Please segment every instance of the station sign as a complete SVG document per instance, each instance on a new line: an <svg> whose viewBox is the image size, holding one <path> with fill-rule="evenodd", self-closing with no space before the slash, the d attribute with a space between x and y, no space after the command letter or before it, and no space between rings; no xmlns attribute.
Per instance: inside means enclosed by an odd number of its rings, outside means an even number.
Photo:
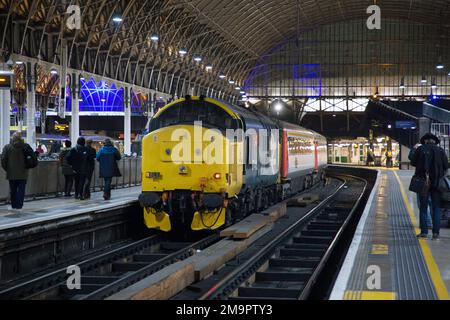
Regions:
<svg viewBox="0 0 450 320"><path fill-rule="evenodd" d="M396 121L396 128L399 129L411 129L417 127L416 121Z"/></svg>

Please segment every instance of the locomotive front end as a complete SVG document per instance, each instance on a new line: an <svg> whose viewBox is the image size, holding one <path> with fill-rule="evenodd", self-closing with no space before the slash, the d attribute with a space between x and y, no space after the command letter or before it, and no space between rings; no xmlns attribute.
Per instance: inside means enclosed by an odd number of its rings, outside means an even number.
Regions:
<svg viewBox="0 0 450 320"><path fill-rule="evenodd" d="M139 198L140 203L144 210L144 220L147 227L167 232L172 230L174 225L189 226L193 230L214 230L224 225L227 220L228 197L238 193L242 184L242 174L239 174L239 165L233 160L228 160L236 155L237 142L228 140L219 124L220 118L214 120L213 115L219 113L223 122L224 110L206 103L199 100L184 101L173 104L156 116L157 123L152 132L143 139L142 184L142 193ZM204 111L209 119L199 117ZM176 120L171 116L171 112L178 115ZM188 118L193 113L198 116ZM171 108L178 109L175 113Z"/></svg>

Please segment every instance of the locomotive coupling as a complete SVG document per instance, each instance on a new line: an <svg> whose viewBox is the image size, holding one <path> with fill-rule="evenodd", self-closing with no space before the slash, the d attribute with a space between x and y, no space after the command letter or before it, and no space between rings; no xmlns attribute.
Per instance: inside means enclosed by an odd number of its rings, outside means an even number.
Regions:
<svg viewBox="0 0 450 320"><path fill-rule="evenodd" d="M224 197L218 194L205 194L203 197L203 205L207 208L205 209L211 210L223 207L224 205Z"/></svg>
<svg viewBox="0 0 450 320"><path fill-rule="evenodd" d="M156 206L161 200L161 196L156 193L152 192L143 192L139 197L139 199L138 199L141 206L141 207L146 208L152 208Z"/></svg>

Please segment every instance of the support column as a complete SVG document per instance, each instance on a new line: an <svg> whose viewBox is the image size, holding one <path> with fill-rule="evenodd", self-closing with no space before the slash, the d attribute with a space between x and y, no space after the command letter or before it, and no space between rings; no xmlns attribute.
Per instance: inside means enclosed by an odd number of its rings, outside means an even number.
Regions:
<svg viewBox="0 0 450 320"><path fill-rule="evenodd" d="M0 126L1 130L0 141L0 149L4 149L2 148L9 143L10 139L10 107L11 95L10 90L6 89L7 90L0 90Z"/></svg>
<svg viewBox="0 0 450 320"><path fill-rule="evenodd" d="M35 120L36 116L35 117L36 111L36 84L35 69L34 64L28 62L27 67L27 102L26 106L27 106L26 112L27 116L27 143L35 150L37 146L36 143L36 124Z"/></svg>
<svg viewBox="0 0 450 320"><path fill-rule="evenodd" d="M80 133L80 129L79 108L79 78L76 74L72 74L72 84L73 82L72 91L72 108L71 113L70 136L70 141L71 139L73 145L75 145L79 137Z"/></svg>
<svg viewBox="0 0 450 320"><path fill-rule="evenodd" d="M9 144L10 140L10 109L11 93L10 89L6 88L7 89L0 89L0 153L5 145ZM7 65L0 65L0 70L10 71Z"/></svg>
<svg viewBox="0 0 450 320"><path fill-rule="evenodd" d="M125 102L124 109L125 113L124 120L124 154L127 155L131 155L131 110L130 101L129 88L125 88Z"/></svg>

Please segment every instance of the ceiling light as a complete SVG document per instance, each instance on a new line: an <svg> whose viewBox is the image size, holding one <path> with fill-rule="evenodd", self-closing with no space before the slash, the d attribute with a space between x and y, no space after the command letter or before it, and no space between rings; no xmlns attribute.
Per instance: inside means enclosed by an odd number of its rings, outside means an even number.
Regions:
<svg viewBox="0 0 450 320"><path fill-rule="evenodd" d="M229 84L233 84L231 85L235 84L235 81L234 80L229 80Z"/></svg>
<svg viewBox="0 0 450 320"><path fill-rule="evenodd" d="M115 16L114 16L112 20L117 23L119 23L123 21L123 18L121 16L117 15Z"/></svg>
<svg viewBox="0 0 450 320"><path fill-rule="evenodd" d="M150 38L151 40L155 42L159 41L159 36L155 34L153 34Z"/></svg>
<svg viewBox="0 0 450 320"><path fill-rule="evenodd" d="M18 65L22 65L25 63L22 61L16 61L16 64Z"/></svg>
<svg viewBox="0 0 450 320"><path fill-rule="evenodd" d="M226 76L222 74L220 75L219 76L220 79L225 79L226 77Z"/></svg>
<svg viewBox="0 0 450 320"><path fill-rule="evenodd" d="M186 55L187 54L187 50L183 49L180 49L179 52L180 55Z"/></svg>
<svg viewBox="0 0 450 320"><path fill-rule="evenodd" d="M55 75L59 74L57 73L59 72L55 69L52 69L50 72L50 74Z"/></svg>
<svg viewBox="0 0 450 320"><path fill-rule="evenodd" d="M247 93L244 91L240 91L240 94L245 95Z"/></svg>
<svg viewBox="0 0 450 320"><path fill-rule="evenodd" d="M202 60L202 58L198 56L196 56L195 58L194 56L194 61L199 62L203 61Z"/></svg>
<svg viewBox="0 0 450 320"><path fill-rule="evenodd" d="M276 101L278 102L275 102L273 106L275 110L275 111L279 112L283 109L283 105L281 101Z"/></svg>
<svg viewBox="0 0 450 320"><path fill-rule="evenodd" d="M213 67L212 66L212 65L208 65L204 68L209 71L210 69L211 71Z"/></svg>
<svg viewBox="0 0 450 320"><path fill-rule="evenodd" d="M424 84L428 82L427 81L426 77L422 77L421 82L422 83Z"/></svg>
<svg viewBox="0 0 450 320"><path fill-rule="evenodd" d="M238 85L235 89L235 90L240 91L241 89Z"/></svg>

